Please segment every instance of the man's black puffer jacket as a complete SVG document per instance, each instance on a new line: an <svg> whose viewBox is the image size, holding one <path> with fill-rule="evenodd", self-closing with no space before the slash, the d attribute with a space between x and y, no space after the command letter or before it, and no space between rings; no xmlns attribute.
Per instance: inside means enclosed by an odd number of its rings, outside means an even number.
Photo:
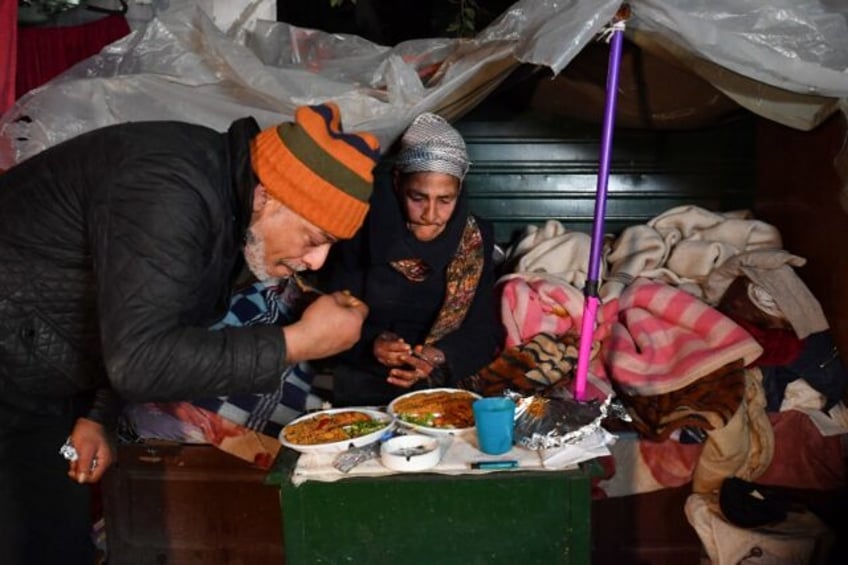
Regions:
<svg viewBox="0 0 848 565"><path fill-rule="evenodd" d="M206 328L225 313L232 285L243 264L240 248L251 214L255 178L250 167L249 141L259 130L254 119L236 121L225 135L204 127L174 122L145 122L112 126L84 134L39 153L0 176L0 396L34 410L49 410L50 400L91 395L95 389L111 388L126 401L177 400L274 389L284 366L285 346L279 327L249 327L210 331Z"/></svg>

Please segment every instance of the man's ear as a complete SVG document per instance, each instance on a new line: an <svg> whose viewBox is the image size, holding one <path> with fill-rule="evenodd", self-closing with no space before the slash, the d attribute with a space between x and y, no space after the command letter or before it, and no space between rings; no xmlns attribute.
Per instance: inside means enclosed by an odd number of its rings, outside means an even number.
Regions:
<svg viewBox="0 0 848 565"><path fill-rule="evenodd" d="M259 182L254 189L253 208L253 212L259 212L266 204L268 199L268 195L266 190L264 186Z"/></svg>

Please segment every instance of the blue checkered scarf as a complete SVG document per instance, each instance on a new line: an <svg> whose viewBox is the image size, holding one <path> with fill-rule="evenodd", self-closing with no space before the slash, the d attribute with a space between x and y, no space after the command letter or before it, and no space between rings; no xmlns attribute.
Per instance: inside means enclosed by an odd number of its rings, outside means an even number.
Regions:
<svg viewBox="0 0 848 565"><path fill-rule="evenodd" d="M192 404L214 412L231 421L276 438L284 425L307 411L307 404L320 404L320 399L311 394L311 390L314 373L309 364L304 362L287 367L282 373L279 387L273 392L265 394L243 394L196 400ZM214 330L230 326L268 325L284 325L293 321L300 314L294 310L300 292L292 281L284 281L279 284L256 283L238 292L232 297L229 310L225 317L210 328Z"/></svg>

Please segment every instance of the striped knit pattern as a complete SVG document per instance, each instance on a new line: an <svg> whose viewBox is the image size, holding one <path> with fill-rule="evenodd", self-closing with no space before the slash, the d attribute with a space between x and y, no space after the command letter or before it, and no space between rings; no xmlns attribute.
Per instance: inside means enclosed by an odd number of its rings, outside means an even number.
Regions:
<svg viewBox="0 0 848 565"><path fill-rule="evenodd" d="M299 107L296 111L294 122L287 122L264 130L255 137L251 145L251 156L253 168L260 181L271 196L334 237L345 239L352 237L360 227L368 210L373 184L373 169L380 157L378 140L368 132L347 133L343 131L338 107L331 102L320 105Z"/></svg>

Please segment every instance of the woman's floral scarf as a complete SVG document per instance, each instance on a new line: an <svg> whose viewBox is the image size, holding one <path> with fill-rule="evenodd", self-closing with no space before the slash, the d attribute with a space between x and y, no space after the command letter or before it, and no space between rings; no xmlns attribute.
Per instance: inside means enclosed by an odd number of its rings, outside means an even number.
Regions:
<svg viewBox="0 0 848 565"><path fill-rule="evenodd" d="M482 274L484 262L483 244L481 232L473 216L469 215L456 251L446 269L446 287L445 300L425 341L426 344L433 344L460 326L469 310ZM422 259L403 259L390 262L391 266L409 280L415 282L422 282L430 274L431 268Z"/></svg>

